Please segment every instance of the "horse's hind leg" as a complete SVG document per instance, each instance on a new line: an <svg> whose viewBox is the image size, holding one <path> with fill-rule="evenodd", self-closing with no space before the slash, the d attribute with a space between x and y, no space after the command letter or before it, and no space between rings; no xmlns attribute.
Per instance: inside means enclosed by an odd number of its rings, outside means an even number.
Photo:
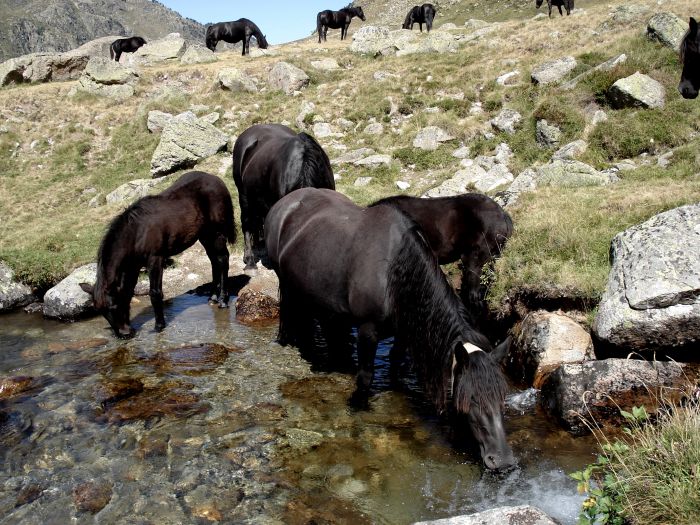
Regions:
<svg viewBox="0 0 700 525"><path fill-rule="evenodd" d="M220 308L227 308L229 299L227 284L229 265L229 253L227 247L227 241L224 234L218 233L214 239L204 239L200 240L210 260L212 269L212 283L214 290L210 299L210 303L214 304L218 303Z"/></svg>
<svg viewBox="0 0 700 525"><path fill-rule="evenodd" d="M163 330L166 325L164 317L163 302L162 282L164 266L165 261L163 257L157 256L151 256L148 261L150 289L149 294L152 306L154 310L155 318L155 330L159 332Z"/></svg>
<svg viewBox="0 0 700 525"><path fill-rule="evenodd" d="M561 5L558 5L558 10L560 14L560 16L563 16L562 7Z"/></svg>
<svg viewBox="0 0 700 525"><path fill-rule="evenodd" d="M370 321L359 326L357 351L358 355L358 372L356 380L356 390L351 398L351 402L356 405L363 407L367 406L368 397L374 374L374 363L378 340L378 335L375 324Z"/></svg>
<svg viewBox="0 0 700 525"><path fill-rule="evenodd" d="M332 362L335 368L339 370L351 370L353 363L352 359L353 343L351 332L351 324L337 316L333 316L319 320L323 337L324 338L330 362Z"/></svg>
<svg viewBox="0 0 700 525"><path fill-rule="evenodd" d="M303 350L307 350L313 346L313 320L307 313L307 308L296 293L290 288L284 286L280 281L280 301L279 328L277 341L281 346L293 345Z"/></svg>

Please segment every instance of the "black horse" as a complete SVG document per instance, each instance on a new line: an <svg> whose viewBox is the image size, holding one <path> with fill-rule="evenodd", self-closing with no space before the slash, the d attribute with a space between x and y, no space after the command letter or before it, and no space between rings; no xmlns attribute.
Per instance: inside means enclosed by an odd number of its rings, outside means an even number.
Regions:
<svg viewBox="0 0 700 525"><path fill-rule="evenodd" d="M314 319L318 322L330 350L346 350L352 323L358 326L358 361L357 388L353 396L354 402L366 403L374 373L374 362L378 340L391 334L395 336L392 360L406 352L410 355L427 394L440 412L448 406L448 399L458 415L464 415L479 446L484 464L491 469L505 468L515 462L506 438L502 415L506 384L489 341L468 324L463 305L450 286L418 225L393 206L359 207L342 194L325 189L304 188L285 196L272 207L265 221L266 243L270 260L280 282L280 310L279 343L309 348L314 336Z"/></svg>
<svg viewBox="0 0 700 525"><path fill-rule="evenodd" d="M549 12L549 16L551 19L552 6L556 6L558 9L561 16L563 16L562 7L565 7L567 15L567 17L574 8L574 0L547 0L547 3ZM543 3L543 0L536 0L536 7L539 9Z"/></svg>
<svg viewBox="0 0 700 525"><path fill-rule="evenodd" d="M326 40L327 32L329 28L336 29L341 28L341 42L347 35L347 31L353 17L358 16L362 21L366 20L362 7L352 7L344 8L338 11L326 10L322 11L317 14L317 30L319 37L319 43L321 43L321 39Z"/></svg>
<svg viewBox="0 0 700 525"><path fill-rule="evenodd" d="M145 39L141 37L136 36L134 37L119 39L115 40L110 46L110 58L118 62L119 62L122 53L126 52L130 53L134 52L147 43Z"/></svg>
<svg viewBox="0 0 700 525"><path fill-rule="evenodd" d="M236 21L215 23L207 27L205 39L206 47L214 51L218 42L223 41L234 44L240 41L243 42L242 56L249 52L250 40L254 36L260 49L267 49L268 45L266 38L255 23L246 18L242 18Z"/></svg>
<svg viewBox="0 0 700 525"><path fill-rule="evenodd" d="M255 268L264 239L263 226L265 218L270 208L285 195L299 188L308 187L335 189L334 177L328 156L315 139L304 132L298 134L286 126L275 124L259 124L246 129L236 141L233 152L233 179L238 189L241 212L241 223L245 241L244 260L247 269Z"/></svg>
<svg viewBox="0 0 700 525"><path fill-rule="evenodd" d="M433 21L435 17L436 11L435 7L431 3L426 3L419 6L414 6L408 13L402 26L402 28L412 30L412 28L415 23L419 23L419 27L421 32L423 23L426 24L428 33L432 29Z"/></svg>
<svg viewBox="0 0 700 525"><path fill-rule="evenodd" d="M370 206L391 205L405 213L421 227L440 264L447 264L461 259L462 265L462 274L461 297L471 316L471 321L475 322L482 317L485 311L484 299L486 290L481 280L483 266L494 258L499 256L506 242L513 232L513 223L507 212L491 198L476 192L457 196L427 199L404 196L391 197L377 201Z"/></svg>
<svg viewBox="0 0 700 525"><path fill-rule="evenodd" d="M678 89L682 96L687 99L693 99L697 98L700 87L700 35L697 21L691 17L689 21L689 29L684 38L681 44L680 51L681 62L684 64Z"/></svg>
<svg viewBox="0 0 700 525"><path fill-rule="evenodd" d="M236 238L232 201L226 185L218 177L202 172L191 172L182 176L169 188L157 195L141 198L113 220L104 237L98 252L97 280L94 286L84 283L79 284L83 290L92 295L95 308L103 314L118 337L132 337L134 332L130 325L130 304L140 269L145 266L149 270L151 302L155 313L155 328L159 331L165 327L163 308L162 277L166 259L185 250L199 240L204 247L211 262L212 278L217 291L210 300L223 308L228 306L228 293L226 287L229 254L226 243L234 243Z"/></svg>

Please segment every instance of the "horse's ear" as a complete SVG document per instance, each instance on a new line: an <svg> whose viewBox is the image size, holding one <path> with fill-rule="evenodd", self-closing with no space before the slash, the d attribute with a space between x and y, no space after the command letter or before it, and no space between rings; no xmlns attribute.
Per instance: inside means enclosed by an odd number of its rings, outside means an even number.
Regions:
<svg viewBox="0 0 700 525"><path fill-rule="evenodd" d="M696 20L692 17L690 17L689 23L689 27L690 35L693 36L697 35L698 29L698 24Z"/></svg>
<svg viewBox="0 0 700 525"><path fill-rule="evenodd" d="M507 355L509 351L512 341L512 336L509 335L506 339L495 348L491 353L493 360L498 363L502 361Z"/></svg>
<svg viewBox="0 0 700 525"><path fill-rule="evenodd" d="M87 283L82 282L84 283L79 283L79 285L83 291L91 295L91 297L94 293L94 285Z"/></svg>

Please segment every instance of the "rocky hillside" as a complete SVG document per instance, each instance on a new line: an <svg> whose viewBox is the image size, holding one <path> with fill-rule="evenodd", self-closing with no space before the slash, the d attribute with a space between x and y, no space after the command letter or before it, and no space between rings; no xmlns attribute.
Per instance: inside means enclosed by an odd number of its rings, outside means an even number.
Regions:
<svg viewBox="0 0 700 525"><path fill-rule="evenodd" d="M204 26L193 20L184 18L156 1L145 0L4 0L0 4L0 61L34 52L68 51L96 38L109 35L141 35L148 40L161 37L172 32L178 32L187 38L198 41L203 40Z"/></svg>

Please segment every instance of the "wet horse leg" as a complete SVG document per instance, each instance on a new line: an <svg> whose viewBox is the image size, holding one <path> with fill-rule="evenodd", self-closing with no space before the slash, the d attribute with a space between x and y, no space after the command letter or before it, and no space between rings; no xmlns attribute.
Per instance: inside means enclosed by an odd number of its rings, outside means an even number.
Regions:
<svg viewBox="0 0 700 525"><path fill-rule="evenodd" d="M378 334L375 324L371 322L366 322L359 326L357 350L358 356L358 372L356 380L356 390L353 394L351 400L352 404L363 407L367 406L370 388L374 374L374 363L378 340Z"/></svg>
<svg viewBox="0 0 700 525"><path fill-rule="evenodd" d="M303 350L307 350L313 346L313 331L314 329L313 320L309 314L307 306L300 299L299 295L289 286L284 286L280 281L279 327L277 340L280 345L285 346L290 345L295 346Z"/></svg>
<svg viewBox="0 0 700 525"><path fill-rule="evenodd" d="M256 259L254 253L255 236L258 236L259 226L255 225L256 221L250 212L250 206L248 202L248 197L242 187L239 194L239 200L241 211L241 226L244 236L244 250L243 261L247 270L256 268Z"/></svg>
<svg viewBox="0 0 700 525"><path fill-rule="evenodd" d="M351 333L352 328L350 323L343 319L336 316L330 316L323 319L319 319L321 329L326 345L329 359L338 370L347 370L352 369L352 357L353 347Z"/></svg>
<svg viewBox="0 0 700 525"><path fill-rule="evenodd" d="M159 256L151 256L148 261L150 289L149 294L152 306L154 310L155 318L155 330L158 332L162 331L166 325L164 317L163 304L162 282L164 267L164 258Z"/></svg>
<svg viewBox="0 0 700 525"><path fill-rule="evenodd" d="M214 304L218 303L220 308L228 308L229 296L227 288L227 282L229 266L229 255L226 238L223 234L219 233L212 239L199 239L204 247L211 264L212 272L212 283L214 290L209 300L210 304Z"/></svg>

